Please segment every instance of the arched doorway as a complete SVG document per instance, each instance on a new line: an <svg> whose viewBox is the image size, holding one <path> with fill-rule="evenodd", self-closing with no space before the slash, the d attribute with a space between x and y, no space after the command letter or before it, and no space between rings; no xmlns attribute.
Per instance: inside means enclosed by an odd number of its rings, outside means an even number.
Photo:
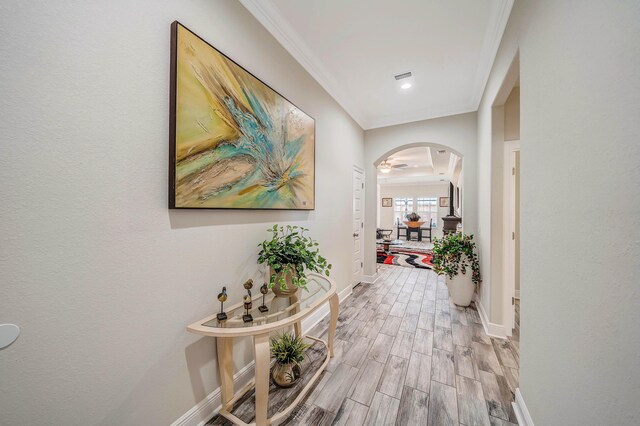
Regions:
<svg viewBox="0 0 640 426"><path fill-rule="evenodd" d="M369 209L366 216L370 218L365 241L365 254L370 253L369 259L375 258L378 229L385 229L384 233L392 232L393 238L407 239L406 233L402 230L404 217L408 210L417 212L427 224L424 232L423 247L428 250L431 237L441 237L443 225L442 218L452 213L464 218L464 156L460 151L449 146L431 142L413 142L390 147L376 156L370 164L369 174L375 178L368 180L374 189L368 192L368 196L374 199L373 203L368 203Z"/></svg>

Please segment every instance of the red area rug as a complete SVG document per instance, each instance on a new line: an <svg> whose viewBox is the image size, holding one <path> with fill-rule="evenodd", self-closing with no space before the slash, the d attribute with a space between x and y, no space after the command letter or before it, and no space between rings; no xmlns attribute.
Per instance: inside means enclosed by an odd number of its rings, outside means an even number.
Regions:
<svg viewBox="0 0 640 426"><path fill-rule="evenodd" d="M433 257L433 253L430 252L426 253L421 252L401 251L392 250L390 253L386 253L378 249L377 254L377 263L384 264L418 268L427 269L432 269L433 265L432 261Z"/></svg>

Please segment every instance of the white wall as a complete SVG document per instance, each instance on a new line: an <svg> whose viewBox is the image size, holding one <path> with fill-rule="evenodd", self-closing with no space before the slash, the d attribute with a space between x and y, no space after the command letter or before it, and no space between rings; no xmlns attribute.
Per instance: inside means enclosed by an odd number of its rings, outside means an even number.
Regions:
<svg viewBox="0 0 640 426"><path fill-rule="evenodd" d="M475 187L477 156L476 158L477 128L476 113L463 114L374 129L365 131L365 152L366 190L365 212L376 212L378 199L376 195L376 169L374 163L380 161L391 153L404 148L427 143L433 146L441 145L458 152L463 158L463 185L464 189L462 215L465 233L475 233L476 225L477 198L475 192L465 189ZM365 218L365 227L364 251L365 259L365 274L370 276L375 274L376 270L375 245L375 221Z"/></svg>
<svg viewBox="0 0 640 426"><path fill-rule="evenodd" d="M640 170L637 163L640 156L640 79L640 2L562 1L516 1L478 112L479 161L478 166L479 230L483 244L491 233L491 189L493 125L492 106L514 56L519 49L521 112L521 327L520 390L536 425L578 425L639 424L640 334L636 325L640 322L640 293L637 280L640 268ZM593 224L607 223L606 229L592 233ZM483 292L483 303L492 295ZM483 245L483 258L489 254Z"/></svg>
<svg viewBox="0 0 640 426"><path fill-rule="evenodd" d="M519 87L514 87L505 102L504 107L504 126L505 140L520 140L520 91Z"/></svg>
<svg viewBox="0 0 640 426"><path fill-rule="evenodd" d="M353 163L363 166L363 132L348 116L237 1L116 0L105 2L2 2L0 6L0 110L0 181L0 236L0 323L13 322L22 327L22 335L12 346L0 351L0 423L10 425L42 424L63 425L168 425L218 387L213 339L188 334L184 327L218 308L215 296L223 284L229 288L231 303L241 300L241 284L247 277L261 278L256 263L258 242L267 237L266 229L275 222L307 225L334 267L332 275L342 290L351 282L351 179ZM316 119L316 210L311 212L221 211L168 211L167 200L169 50L170 24L175 18L239 62ZM237 371L252 358L247 341L240 341L234 362Z"/></svg>
<svg viewBox="0 0 640 426"><path fill-rule="evenodd" d="M432 230L432 237L442 238L443 217L449 214L449 207L439 207L439 197L449 197L449 182L440 184L425 184L403 185L388 184L380 186L380 196L377 204L380 217L380 227L386 229L394 229L393 237L395 238L396 234L396 227L394 219L394 207L381 207L381 198L390 198L409 197L414 199L414 211L415 209L415 199L419 197L434 197L438 199L437 223L437 227Z"/></svg>

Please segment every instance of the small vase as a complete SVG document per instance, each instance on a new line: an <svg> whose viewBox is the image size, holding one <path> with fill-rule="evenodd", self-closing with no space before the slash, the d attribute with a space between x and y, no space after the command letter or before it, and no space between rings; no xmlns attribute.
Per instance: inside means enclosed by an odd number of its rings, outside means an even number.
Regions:
<svg viewBox="0 0 640 426"><path fill-rule="evenodd" d="M292 281L292 273L290 272L284 275L285 285L285 289L283 290L280 283L280 280L283 274L282 272L276 274L276 278L275 283L272 290L276 297L290 297L298 291L298 287L295 286ZM271 276L275 273L271 268Z"/></svg>
<svg viewBox="0 0 640 426"><path fill-rule="evenodd" d="M297 363L281 364L277 362L273 366L271 372L272 379L275 385L283 388L287 388L292 386L297 383L301 376L301 369Z"/></svg>

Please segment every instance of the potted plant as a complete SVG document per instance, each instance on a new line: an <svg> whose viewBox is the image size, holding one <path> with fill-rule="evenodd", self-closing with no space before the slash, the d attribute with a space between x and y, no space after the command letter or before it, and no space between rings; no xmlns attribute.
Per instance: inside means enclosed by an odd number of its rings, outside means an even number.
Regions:
<svg viewBox="0 0 640 426"><path fill-rule="evenodd" d="M411 228L419 228L425 223L424 221L420 221L421 216L416 213L417 212L413 212L404 216L408 220L403 223L408 227Z"/></svg>
<svg viewBox="0 0 640 426"><path fill-rule="evenodd" d="M476 285L481 282L481 278L478 257L476 251L476 245L473 239L473 235L465 235L461 233L455 233L444 236L442 239L434 239L433 258L434 271L440 275L446 275L447 284L452 301L459 306L468 306L471 302Z"/></svg>
<svg viewBox="0 0 640 426"><path fill-rule="evenodd" d="M267 231L272 233L271 239L263 241L260 245L261 249L258 258L258 263L266 263L270 268L269 286L279 298L294 295L298 288L306 288L307 279L305 270L316 272L329 276L332 264L328 264L326 259L319 254L318 243L304 234L309 230L296 226L279 226L277 224Z"/></svg>
<svg viewBox="0 0 640 426"><path fill-rule="evenodd" d="M294 385L301 378L301 372L300 363L304 360L305 356L304 352L310 345L305 343L302 337L297 337L290 333L284 333L270 339L271 355L275 362L271 370L271 376L274 383L278 386L286 388Z"/></svg>

